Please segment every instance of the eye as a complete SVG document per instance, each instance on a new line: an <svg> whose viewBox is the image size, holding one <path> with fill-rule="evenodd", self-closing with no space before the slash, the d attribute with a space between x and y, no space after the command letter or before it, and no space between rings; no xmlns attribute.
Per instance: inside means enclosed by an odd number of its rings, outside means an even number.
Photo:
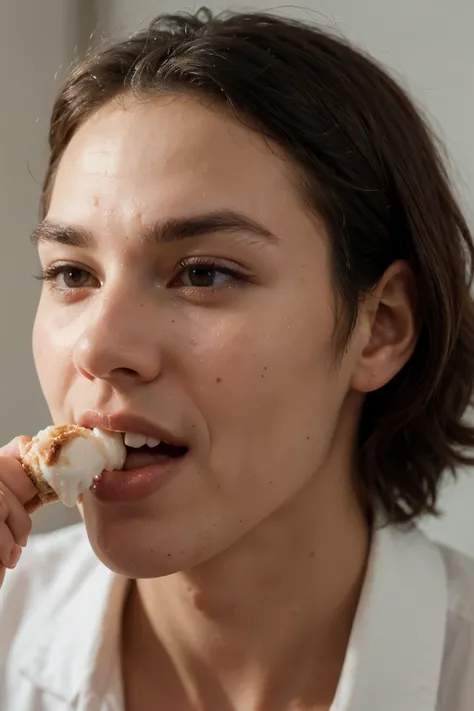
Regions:
<svg viewBox="0 0 474 711"><path fill-rule="evenodd" d="M200 261L195 260L180 263L180 270L172 282L171 286L176 287L182 287L190 289L204 289L215 290L225 286L232 286L233 283L245 281L249 278L236 268L209 259Z"/></svg>
<svg viewBox="0 0 474 711"><path fill-rule="evenodd" d="M209 288L215 288L228 281L233 277L229 272L210 265L199 265L197 266L189 266L184 269L181 274L183 285L188 287Z"/></svg>
<svg viewBox="0 0 474 711"><path fill-rule="evenodd" d="M60 286L62 282L66 288L78 288L85 287L92 276L85 270L75 267L68 267L63 269L63 271L57 274L58 286Z"/></svg>
<svg viewBox="0 0 474 711"><path fill-rule="evenodd" d="M50 283L55 288L61 291L66 291L90 287L96 287L98 284L97 280L90 272L83 268L73 264L63 264L53 265L44 269L39 278Z"/></svg>

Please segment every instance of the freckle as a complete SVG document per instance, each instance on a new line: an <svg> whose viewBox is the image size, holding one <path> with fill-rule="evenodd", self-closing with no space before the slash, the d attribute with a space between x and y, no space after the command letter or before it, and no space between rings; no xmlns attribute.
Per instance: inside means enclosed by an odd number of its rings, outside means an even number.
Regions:
<svg viewBox="0 0 474 711"><path fill-rule="evenodd" d="M306 439L309 440L310 440L310 436L307 436Z"/></svg>
<svg viewBox="0 0 474 711"><path fill-rule="evenodd" d="M175 320L172 320L171 323L174 324L175 322Z"/></svg>
<svg viewBox="0 0 474 711"><path fill-rule="evenodd" d="M219 377L216 378L216 383L221 383L222 381L223 380Z"/></svg>
<svg viewBox="0 0 474 711"><path fill-rule="evenodd" d="M98 207L100 201L98 196L94 196L93 201L93 203L94 207Z"/></svg>
<svg viewBox="0 0 474 711"><path fill-rule="evenodd" d="M264 366L264 370L266 371L268 369L267 366Z"/></svg>
<svg viewBox="0 0 474 711"><path fill-rule="evenodd" d="M168 553L168 557L171 557L171 553Z"/></svg>
<svg viewBox="0 0 474 711"><path fill-rule="evenodd" d="M309 555L310 558L314 558L314 551L311 551Z"/></svg>

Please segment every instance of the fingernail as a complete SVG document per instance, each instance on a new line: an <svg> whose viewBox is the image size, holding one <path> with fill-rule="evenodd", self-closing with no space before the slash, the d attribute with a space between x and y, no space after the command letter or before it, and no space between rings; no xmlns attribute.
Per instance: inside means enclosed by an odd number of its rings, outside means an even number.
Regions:
<svg viewBox="0 0 474 711"><path fill-rule="evenodd" d="M28 536L24 536L19 539L18 542L21 547L22 548L26 547L26 546L28 542Z"/></svg>
<svg viewBox="0 0 474 711"><path fill-rule="evenodd" d="M12 569L16 567L17 563L18 563L22 553L22 549L19 545L15 545L10 556L9 562L7 566L8 568Z"/></svg>

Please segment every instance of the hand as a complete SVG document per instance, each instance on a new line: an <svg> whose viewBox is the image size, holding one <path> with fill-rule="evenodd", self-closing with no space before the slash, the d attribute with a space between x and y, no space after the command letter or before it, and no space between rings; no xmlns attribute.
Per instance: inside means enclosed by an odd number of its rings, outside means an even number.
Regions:
<svg viewBox="0 0 474 711"><path fill-rule="evenodd" d="M29 441L28 437L17 437L7 445L0 449L0 588L3 582L7 568L13 569L18 562L23 548L26 544L32 527L31 513L42 505L36 488L22 467L19 455L18 446L20 441Z"/></svg>

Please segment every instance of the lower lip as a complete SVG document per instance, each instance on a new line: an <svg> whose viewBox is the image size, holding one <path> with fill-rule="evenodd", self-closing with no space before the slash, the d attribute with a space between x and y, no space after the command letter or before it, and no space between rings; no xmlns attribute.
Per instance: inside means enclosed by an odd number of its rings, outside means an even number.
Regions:
<svg viewBox="0 0 474 711"><path fill-rule="evenodd" d="M94 480L91 490L94 496L102 502L119 503L131 503L140 501L154 494L176 474L185 456L175 458L167 457L161 461L139 469L110 471L105 469L101 475Z"/></svg>

